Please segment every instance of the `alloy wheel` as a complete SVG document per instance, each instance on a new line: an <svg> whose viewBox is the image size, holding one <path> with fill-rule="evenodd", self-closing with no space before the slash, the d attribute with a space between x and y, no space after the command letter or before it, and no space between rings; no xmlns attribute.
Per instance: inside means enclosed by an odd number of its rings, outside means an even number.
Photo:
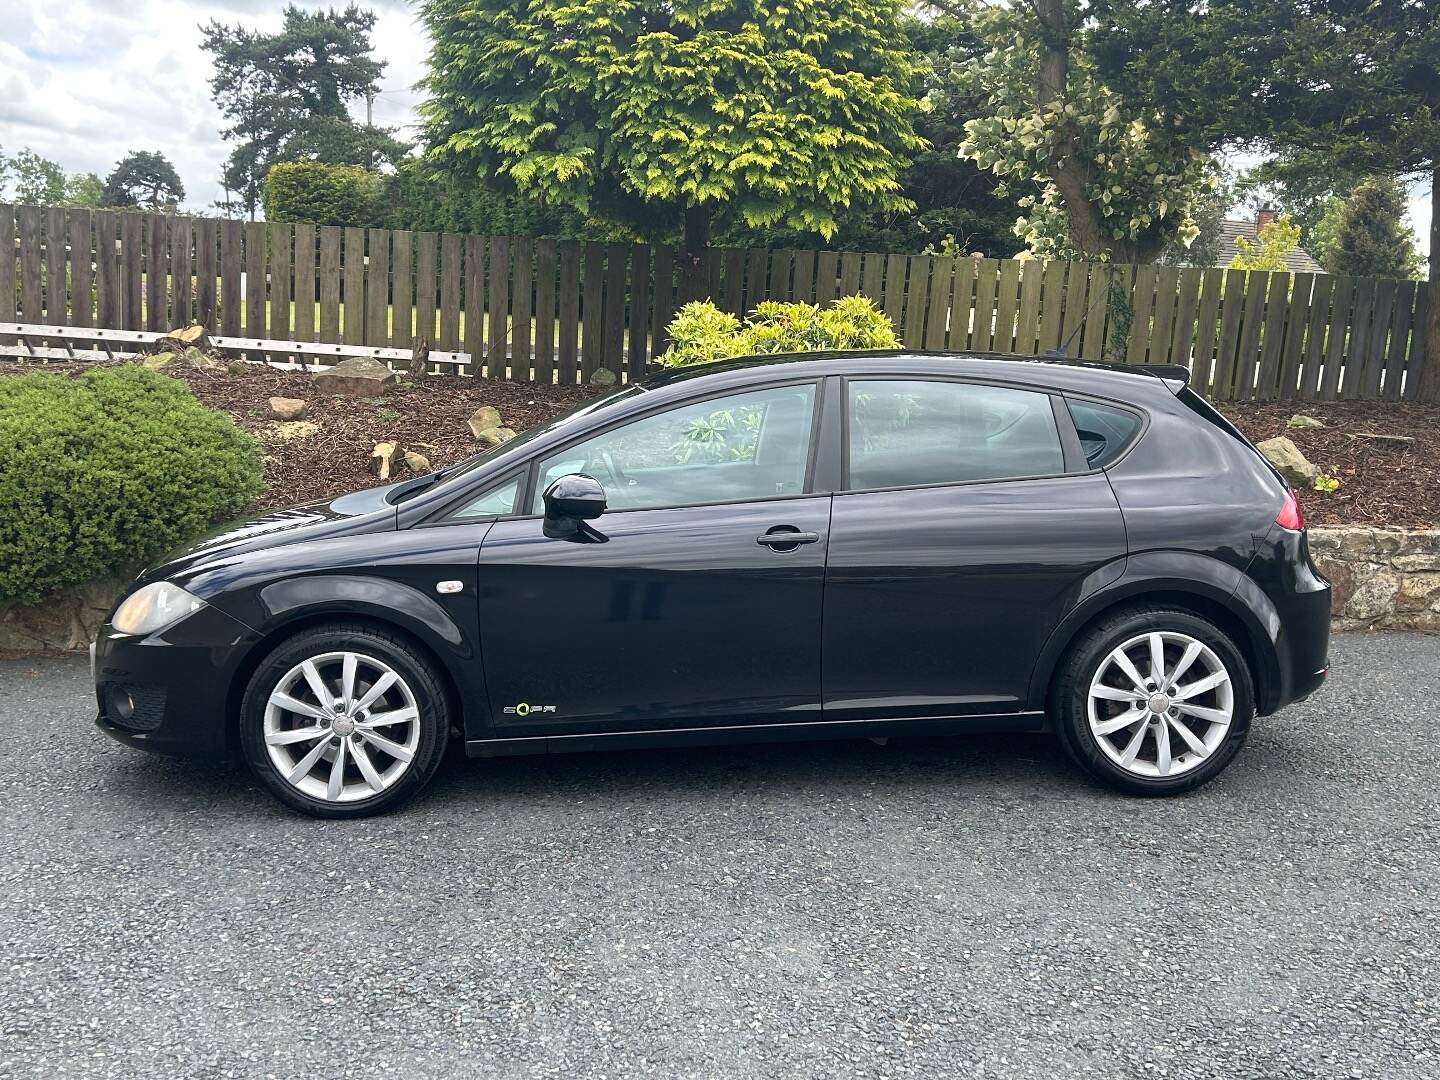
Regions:
<svg viewBox="0 0 1440 1080"><path fill-rule="evenodd" d="M1198 767L1222 745L1230 729L1234 711L1234 691L1228 671L1213 649L1195 638L1175 631L1151 631L1128 639L1105 656L1090 684L1086 711L1091 732L1102 752L1119 767L1134 775L1155 778L1175 777Z"/></svg>
<svg viewBox="0 0 1440 1080"><path fill-rule="evenodd" d="M413 690L392 666L374 657L349 650L318 654L292 667L276 684L267 701L262 732L266 750L278 774L295 789L315 799L331 802L352 802L370 798L392 787L408 770L416 754L420 736L420 715Z"/></svg>

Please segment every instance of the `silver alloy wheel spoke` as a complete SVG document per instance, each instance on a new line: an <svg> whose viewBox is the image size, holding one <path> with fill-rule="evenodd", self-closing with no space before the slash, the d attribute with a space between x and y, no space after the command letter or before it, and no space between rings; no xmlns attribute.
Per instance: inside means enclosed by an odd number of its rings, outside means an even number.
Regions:
<svg viewBox="0 0 1440 1080"><path fill-rule="evenodd" d="M303 659L277 681L266 703L262 735L267 755L279 775L300 792L316 800L341 803L369 799L389 789L407 773L418 752L422 720L417 698L403 677L386 662L362 652L336 650Z"/></svg>
<svg viewBox="0 0 1440 1080"><path fill-rule="evenodd" d="M1101 752L1123 770L1137 776L1163 779L1181 775L1209 759L1227 738L1234 719L1234 688L1228 671L1217 653L1203 642L1178 630L1151 630L1130 637L1104 657L1093 674L1085 703L1091 735ZM1176 685L1183 676L1191 680L1183 686ZM1141 669L1150 672L1148 682Z"/></svg>

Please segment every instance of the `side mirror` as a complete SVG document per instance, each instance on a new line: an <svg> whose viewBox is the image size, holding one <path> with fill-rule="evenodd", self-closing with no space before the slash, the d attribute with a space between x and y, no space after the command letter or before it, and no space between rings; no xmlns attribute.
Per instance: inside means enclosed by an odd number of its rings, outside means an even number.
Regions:
<svg viewBox="0 0 1440 1080"><path fill-rule="evenodd" d="M583 523L601 516L606 511L607 501L603 486L591 476L576 473L559 477L546 488L542 496L545 508L543 531L545 536L557 539L587 540L599 535Z"/></svg>

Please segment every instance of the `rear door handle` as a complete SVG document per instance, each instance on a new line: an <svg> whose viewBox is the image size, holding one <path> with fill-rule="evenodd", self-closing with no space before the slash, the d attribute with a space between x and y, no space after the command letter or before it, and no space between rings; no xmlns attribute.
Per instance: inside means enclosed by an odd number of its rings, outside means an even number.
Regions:
<svg viewBox="0 0 1440 1080"><path fill-rule="evenodd" d="M802 532L789 527L779 526L757 537L756 542L762 545L784 550L792 550L802 544L809 544L818 542L820 538L819 534L814 532Z"/></svg>

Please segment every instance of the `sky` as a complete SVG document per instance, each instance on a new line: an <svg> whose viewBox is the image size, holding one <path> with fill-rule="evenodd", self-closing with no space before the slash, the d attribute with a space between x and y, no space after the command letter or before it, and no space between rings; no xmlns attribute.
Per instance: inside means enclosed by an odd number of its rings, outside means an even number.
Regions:
<svg viewBox="0 0 1440 1080"><path fill-rule="evenodd" d="M212 20L264 29L278 29L285 0L231 0L227 3L168 0L0 0L0 131L0 150L10 154L26 146L60 163L67 172L96 172L102 179L129 150L159 150L175 164L187 192L185 207L202 210L223 196L218 179L228 148L219 135L221 120L210 98L210 56L201 49L199 26ZM412 87L423 74L428 42L407 0L370 0L362 5L376 11L375 54L386 66L374 112L376 124L409 128L402 136L414 133L416 94ZM1430 212L1428 184L1411 187L1411 220L1423 253L1428 247ZM301 4L305 8L344 6L344 0Z"/></svg>

